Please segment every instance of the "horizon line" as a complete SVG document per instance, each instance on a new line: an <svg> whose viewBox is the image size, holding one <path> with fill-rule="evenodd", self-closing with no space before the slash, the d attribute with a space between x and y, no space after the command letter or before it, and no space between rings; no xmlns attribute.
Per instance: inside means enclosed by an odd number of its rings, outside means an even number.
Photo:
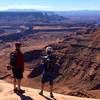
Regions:
<svg viewBox="0 0 100 100"><path fill-rule="evenodd" d="M13 12L27 12L40 11L44 11L57 12L64 12L77 11L100 11L100 9L95 10L97 9L79 9L75 10L77 9L73 10L44 10L32 9L24 9L26 8L20 9L15 9L17 8L13 9L0 10L0 12L11 12L9 11ZM16 11L14 11L14 10L15 10ZM27 11L25 11L25 10L26 10Z"/></svg>

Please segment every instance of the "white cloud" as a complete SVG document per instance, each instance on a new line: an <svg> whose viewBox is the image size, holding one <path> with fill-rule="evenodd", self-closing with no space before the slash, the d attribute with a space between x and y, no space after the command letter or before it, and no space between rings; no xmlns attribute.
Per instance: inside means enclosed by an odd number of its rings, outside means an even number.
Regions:
<svg viewBox="0 0 100 100"><path fill-rule="evenodd" d="M15 9L30 9L43 10L47 10L49 7L45 5L9 5L3 6L5 5L0 5L0 10Z"/></svg>

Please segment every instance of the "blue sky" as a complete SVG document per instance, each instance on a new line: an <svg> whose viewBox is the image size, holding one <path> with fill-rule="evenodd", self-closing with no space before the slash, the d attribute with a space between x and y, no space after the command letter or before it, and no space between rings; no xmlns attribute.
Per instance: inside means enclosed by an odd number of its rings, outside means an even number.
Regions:
<svg viewBox="0 0 100 100"><path fill-rule="evenodd" d="M100 10L100 0L0 0L0 10L11 9L31 9L44 10L55 11L59 11L74 10Z"/></svg>

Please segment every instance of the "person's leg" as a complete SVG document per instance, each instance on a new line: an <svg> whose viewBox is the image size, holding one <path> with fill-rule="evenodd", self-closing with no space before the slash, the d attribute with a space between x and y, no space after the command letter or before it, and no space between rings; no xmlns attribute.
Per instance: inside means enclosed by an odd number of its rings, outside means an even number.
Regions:
<svg viewBox="0 0 100 100"><path fill-rule="evenodd" d="M21 83L22 79L18 79L18 92L21 93L25 93L25 90L21 89Z"/></svg>
<svg viewBox="0 0 100 100"><path fill-rule="evenodd" d="M17 75L17 80L18 86L18 90L21 90L21 82L23 78L23 73L22 69L16 69L18 70Z"/></svg>
<svg viewBox="0 0 100 100"><path fill-rule="evenodd" d="M43 74L41 84L41 90L39 94L42 95L43 95L44 86L47 79L46 74Z"/></svg>
<svg viewBox="0 0 100 100"><path fill-rule="evenodd" d="M46 84L42 83L41 86L41 90L39 94L42 95L43 95L44 85Z"/></svg>
<svg viewBox="0 0 100 100"><path fill-rule="evenodd" d="M42 83L41 88L42 93L44 89L44 83Z"/></svg>
<svg viewBox="0 0 100 100"><path fill-rule="evenodd" d="M50 84L50 97L54 97L53 94L53 84Z"/></svg>
<svg viewBox="0 0 100 100"><path fill-rule="evenodd" d="M14 89L13 91L16 93L17 91L17 87L16 86L17 84L16 79L15 77L13 81Z"/></svg>
<svg viewBox="0 0 100 100"><path fill-rule="evenodd" d="M19 79L17 80L18 84L18 90L21 90L21 79Z"/></svg>
<svg viewBox="0 0 100 100"><path fill-rule="evenodd" d="M51 76L49 77L50 89L50 97L53 98L54 97L53 94L53 77Z"/></svg>
<svg viewBox="0 0 100 100"><path fill-rule="evenodd" d="M16 89L16 79L15 77L13 81L14 89Z"/></svg>
<svg viewBox="0 0 100 100"><path fill-rule="evenodd" d="M13 80L14 92L16 91L16 87L17 83L16 80L17 82L16 75L16 70L14 69L12 69L13 76Z"/></svg>
<svg viewBox="0 0 100 100"><path fill-rule="evenodd" d="M54 92L53 91L53 85L50 85L50 93Z"/></svg>

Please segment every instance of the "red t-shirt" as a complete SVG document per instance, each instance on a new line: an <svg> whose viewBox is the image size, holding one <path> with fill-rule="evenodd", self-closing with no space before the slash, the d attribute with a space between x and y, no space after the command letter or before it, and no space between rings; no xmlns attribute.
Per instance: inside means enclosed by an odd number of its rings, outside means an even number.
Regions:
<svg viewBox="0 0 100 100"><path fill-rule="evenodd" d="M24 56L22 52L20 51L15 51L16 53L16 63L15 67L17 68L21 68L24 69Z"/></svg>

